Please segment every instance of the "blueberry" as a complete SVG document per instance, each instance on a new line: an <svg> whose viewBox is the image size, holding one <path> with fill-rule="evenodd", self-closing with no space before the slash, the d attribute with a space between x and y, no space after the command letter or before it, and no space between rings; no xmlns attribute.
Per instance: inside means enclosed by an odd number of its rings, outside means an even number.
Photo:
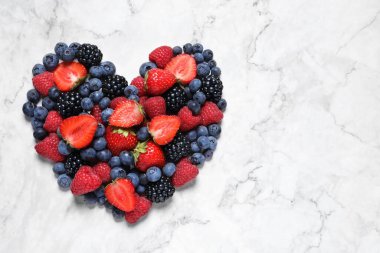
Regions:
<svg viewBox="0 0 380 253"><path fill-rule="evenodd" d="M89 71L89 72L92 77L99 78L103 76L104 74L104 68L101 66L92 66Z"/></svg>
<svg viewBox="0 0 380 253"><path fill-rule="evenodd" d="M192 152L196 153L194 152L200 152L200 149L197 143L197 141L196 143L195 141L191 143L191 148Z"/></svg>
<svg viewBox="0 0 380 253"><path fill-rule="evenodd" d="M48 134L46 130L42 128L37 128L33 133L34 138L38 140L41 140L45 138Z"/></svg>
<svg viewBox="0 0 380 253"><path fill-rule="evenodd" d="M203 154L199 153L195 153L190 157L190 162L191 160L192 164L197 165L201 165L203 164L205 160L205 156Z"/></svg>
<svg viewBox="0 0 380 253"><path fill-rule="evenodd" d="M116 71L116 67L115 66L112 62L108 61L105 61L100 64L103 68L104 73L103 73L105 76L109 76L114 75Z"/></svg>
<svg viewBox="0 0 380 253"><path fill-rule="evenodd" d="M88 205L95 205L97 202L97 198L94 193L91 192L89 193L84 194L84 202Z"/></svg>
<svg viewBox="0 0 380 253"><path fill-rule="evenodd" d="M188 86L184 88L184 91L187 97L188 98L190 98L188 99L192 98L192 94L189 87Z"/></svg>
<svg viewBox="0 0 380 253"><path fill-rule="evenodd" d="M218 108L222 111L223 111L225 110L227 106L227 102L226 100L222 98L222 100L221 98L217 104Z"/></svg>
<svg viewBox="0 0 380 253"><path fill-rule="evenodd" d="M108 162L111 168L112 168L116 167L121 166L121 162L119 156L114 156L108 161L110 162Z"/></svg>
<svg viewBox="0 0 380 253"><path fill-rule="evenodd" d="M195 93L193 97L193 100L197 102L202 105L204 104L206 100L206 96L203 92L199 91Z"/></svg>
<svg viewBox="0 0 380 253"><path fill-rule="evenodd" d="M207 49L203 51L203 54L204 60L208 62L209 61L213 59L213 51L209 49Z"/></svg>
<svg viewBox="0 0 380 253"><path fill-rule="evenodd" d="M202 53L203 49L203 45L199 43L195 43L193 46L193 50L192 50L194 54L197 53Z"/></svg>
<svg viewBox="0 0 380 253"><path fill-rule="evenodd" d="M139 184L139 176L135 173L128 173L127 176L127 178L129 178L134 186L135 187L137 187Z"/></svg>
<svg viewBox="0 0 380 253"><path fill-rule="evenodd" d="M117 207L112 207L112 213L113 217L117 220L123 219L125 215L125 212L116 208Z"/></svg>
<svg viewBox="0 0 380 253"><path fill-rule="evenodd" d="M104 136L105 132L105 126L103 124L99 123L96 130L95 135L95 137L99 137Z"/></svg>
<svg viewBox="0 0 380 253"><path fill-rule="evenodd" d="M56 103L51 99L49 97L45 97L42 101L42 106L46 108L48 111L52 110L56 107Z"/></svg>
<svg viewBox="0 0 380 253"><path fill-rule="evenodd" d="M192 43L187 43L183 46L183 50L185 54L192 54L193 50L193 48L191 44Z"/></svg>
<svg viewBox="0 0 380 253"><path fill-rule="evenodd" d="M104 97L100 100L99 105L101 109L103 109L107 108L109 105L111 101L110 98L106 97Z"/></svg>
<svg viewBox="0 0 380 253"><path fill-rule="evenodd" d="M103 161L107 161L111 158L112 154L108 149L103 149L105 150L102 150L96 153L96 157L100 160Z"/></svg>
<svg viewBox="0 0 380 253"><path fill-rule="evenodd" d="M137 137L139 141L146 141L149 137L149 133L147 127L141 127L137 132Z"/></svg>
<svg viewBox="0 0 380 253"><path fill-rule="evenodd" d="M90 93L89 83L85 83L79 87L79 92L82 97L88 97Z"/></svg>
<svg viewBox="0 0 380 253"><path fill-rule="evenodd" d="M107 142L105 138L103 137L102 137L95 139L93 142L93 148L98 151L100 151L106 148L107 144Z"/></svg>
<svg viewBox="0 0 380 253"><path fill-rule="evenodd" d="M45 65L39 64L35 64L33 68L32 67L32 72L33 76L39 75L40 74L46 71L45 67L43 66Z"/></svg>
<svg viewBox="0 0 380 253"><path fill-rule="evenodd" d="M206 126L198 126L197 131L197 135L198 137L203 136L207 136L209 135L208 130Z"/></svg>
<svg viewBox="0 0 380 253"><path fill-rule="evenodd" d="M56 55L60 57L59 58L63 59L62 58L62 56L64 52L68 47L66 43L63 42L59 42L55 45L54 50Z"/></svg>
<svg viewBox="0 0 380 253"><path fill-rule="evenodd" d="M180 46L177 46L173 47L173 52L174 56L178 55L182 53L182 48Z"/></svg>
<svg viewBox="0 0 380 253"><path fill-rule="evenodd" d="M197 137L197 132L194 130L193 130L189 132L188 133L187 135L189 140L191 141L195 141L196 140L198 136Z"/></svg>
<svg viewBox="0 0 380 253"><path fill-rule="evenodd" d="M215 137L211 136L208 137L209 141L209 149L213 151L216 149L217 145L217 139Z"/></svg>
<svg viewBox="0 0 380 253"><path fill-rule="evenodd" d="M91 78L89 81L89 87L91 91L95 91L99 90L102 86L102 83L100 79L96 78Z"/></svg>
<svg viewBox="0 0 380 253"><path fill-rule="evenodd" d="M27 92L27 97L28 101L32 102L32 103L36 104L38 103L40 99L40 95L36 89L32 89Z"/></svg>
<svg viewBox="0 0 380 253"><path fill-rule="evenodd" d="M53 167L53 172L60 175L61 174L65 173L65 168L64 163L60 162L56 163L55 163Z"/></svg>
<svg viewBox="0 0 380 253"><path fill-rule="evenodd" d="M96 150L93 148L88 148L81 150L80 153L81 158L86 161L90 161L95 159L97 155Z"/></svg>
<svg viewBox="0 0 380 253"><path fill-rule="evenodd" d="M72 62L75 58L75 50L71 48L70 49L69 47L65 49L62 55L62 60L65 62Z"/></svg>
<svg viewBox="0 0 380 253"><path fill-rule="evenodd" d="M218 67L215 67L211 68L211 74L217 77L219 77L221 74L221 69Z"/></svg>
<svg viewBox="0 0 380 253"><path fill-rule="evenodd" d="M100 205L104 205L106 203L106 199L105 196L101 196L100 198L99 196L97 200Z"/></svg>
<svg viewBox="0 0 380 253"><path fill-rule="evenodd" d="M136 192L141 194L145 192L145 187L142 185L138 185L136 189Z"/></svg>
<svg viewBox="0 0 380 253"><path fill-rule="evenodd" d="M194 58L196 62L196 63L200 63L204 62L204 58L202 54L200 53L196 53L194 54Z"/></svg>
<svg viewBox="0 0 380 253"><path fill-rule="evenodd" d="M59 153L65 156L69 155L72 151L72 150L70 146L66 144L64 140L61 140L58 145L58 149Z"/></svg>
<svg viewBox="0 0 380 253"><path fill-rule="evenodd" d="M125 166L132 166L134 163L134 158L132 153L128 151L122 151L119 155L121 163Z"/></svg>
<svg viewBox="0 0 380 253"><path fill-rule="evenodd" d="M150 182L157 182L161 177L161 172L160 168L153 166L155 167L151 167L146 171L147 179Z"/></svg>
<svg viewBox="0 0 380 253"><path fill-rule="evenodd" d="M75 54L76 54L78 50L81 45L80 43L74 42L70 44L69 47L73 49Z"/></svg>
<svg viewBox="0 0 380 253"><path fill-rule="evenodd" d="M206 151L205 151L204 155L206 160L208 161L212 159L213 153L213 151L212 150L208 150Z"/></svg>
<svg viewBox="0 0 380 253"><path fill-rule="evenodd" d="M92 100L88 97L86 97L82 99L81 102L81 107L85 110L89 111L93 108L94 104Z"/></svg>
<svg viewBox="0 0 380 253"><path fill-rule="evenodd" d="M44 122L34 118L33 119L32 117L31 124L33 128L33 130L36 130L38 128L43 128Z"/></svg>
<svg viewBox="0 0 380 253"><path fill-rule="evenodd" d="M58 128L56 132L56 133L58 136L58 137L62 138L61 131L60 133L60 128Z"/></svg>
<svg viewBox="0 0 380 253"><path fill-rule="evenodd" d="M126 172L123 168L119 167L115 167L111 169L110 175L112 180L115 180L117 178L126 178Z"/></svg>
<svg viewBox="0 0 380 253"><path fill-rule="evenodd" d="M210 71L210 68L208 64L204 63L201 63L197 65L197 75L201 77L204 77L208 75Z"/></svg>
<svg viewBox="0 0 380 253"><path fill-rule="evenodd" d="M48 95L51 100L56 101L57 101L58 97L59 99L60 93L57 87L53 86L55 87L51 87L49 90Z"/></svg>
<svg viewBox="0 0 380 253"><path fill-rule="evenodd" d="M72 181L70 177L69 176L65 174L60 174L62 175L59 175L57 180L59 187L61 187L63 189L69 189L71 184L71 180Z"/></svg>
<svg viewBox="0 0 380 253"><path fill-rule="evenodd" d="M45 55L43 58L43 63L45 67L48 71L53 71L57 66L59 62L59 59L57 55L55 54L50 54L52 53Z"/></svg>
<svg viewBox="0 0 380 253"><path fill-rule="evenodd" d="M45 108L41 106L37 106L34 110L34 118L35 118L42 121L45 119L48 113L48 110Z"/></svg>
<svg viewBox="0 0 380 253"><path fill-rule="evenodd" d="M104 96L103 92L100 90L96 91L95 91L90 94L89 97L94 103L99 103L100 101Z"/></svg>
<svg viewBox="0 0 380 253"><path fill-rule="evenodd" d="M112 115L113 111L114 110L110 108L106 108L108 109L103 110L101 114L102 121L104 122L108 122L109 117Z"/></svg>
<svg viewBox="0 0 380 253"><path fill-rule="evenodd" d="M200 80L198 79L193 79L189 84L189 86L187 87L189 87L191 92L194 93L197 91L198 91L202 84Z"/></svg>
<svg viewBox="0 0 380 253"><path fill-rule="evenodd" d="M138 95L138 91L137 87L133 85L131 85L127 86L124 90L124 93L126 97L129 97L131 95Z"/></svg>
<svg viewBox="0 0 380 253"><path fill-rule="evenodd" d="M200 111L201 107L199 103L193 100L189 100L187 104L188 107L193 113L194 114L196 115L200 113Z"/></svg>
<svg viewBox="0 0 380 253"><path fill-rule="evenodd" d="M198 145L201 150L205 150L209 148L210 146L210 142L208 137L206 136L200 136L199 138L198 136L197 143Z"/></svg>
<svg viewBox="0 0 380 253"><path fill-rule="evenodd" d="M163 168L163 174L166 176L171 177L174 173L176 169L176 167L174 163L167 163Z"/></svg>
<svg viewBox="0 0 380 253"><path fill-rule="evenodd" d="M137 102L139 102L139 96L135 95L130 95L128 98L128 99L133 100Z"/></svg>
<svg viewBox="0 0 380 253"><path fill-rule="evenodd" d="M209 65L210 69L216 67L217 64L215 60L211 60L208 62L208 67Z"/></svg>
<svg viewBox="0 0 380 253"><path fill-rule="evenodd" d="M209 135L217 138L220 136L221 131L221 127L217 124L212 124L208 126L208 129Z"/></svg>
<svg viewBox="0 0 380 253"><path fill-rule="evenodd" d="M140 75L143 77L145 77L146 72L150 70L150 69L157 68L157 67L154 63L150 62L146 62L142 64L139 70Z"/></svg>
<svg viewBox="0 0 380 253"><path fill-rule="evenodd" d="M95 196L98 198L105 196L104 187L105 186L100 186L99 188L94 191Z"/></svg>
<svg viewBox="0 0 380 253"><path fill-rule="evenodd" d="M149 184L148 183L147 177L145 173L143 173L139 175L140 184L143 185Z"/></svg>

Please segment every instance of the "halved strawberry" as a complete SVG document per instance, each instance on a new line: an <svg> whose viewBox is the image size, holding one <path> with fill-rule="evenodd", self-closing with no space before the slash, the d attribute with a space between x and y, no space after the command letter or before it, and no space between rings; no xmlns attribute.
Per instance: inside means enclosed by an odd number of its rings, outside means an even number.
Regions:
<svg viewBox="0 0 380 253"><path fill-rule="evenodd" d="M187 84L196 77L196 63L193 57L187 54L181 54L171 59L172 60L166 65L165 69L172 73L176 78L178 80L183 84Z"/></svg>
<svg viewBox="0 0 380 253"><path fill-rule="evenodd" d="M116 107L109 119L109 124L113 126L127 128L137 125L138 125L143 121L144 117L142 106L135 101L133 100L128 100L124 101L121 101Z"/></svg>
<svg viewBox="0 0 380 253"><path fill-rule="evenodd" d="M97 128L98 123L94 117L90 115L85 114L77 116L73 116L66 119L61 123L60 130L62 137L66 142L70 144L70 146L74 148L79 149L83 148L90 144L93 138Z"/></svg>
<svg viewBox="0 0 380 253"><path fill-rule="evenodd" d="M170 115L172 116L166 115L161 115L154 117L148 124L148 129L153 138L153 139L157 144L161 145L165 145L171 141L172 141L178 131L180 127L181 122L179 117L178 116Z"/></svg>
<svg viewBox="0 0 380 253"><path fill-rule="evenodd" d="M110 204L125 212L129 212L135 209L136 203L136 197L134 193L135 192L133 184L128 180L123 178L119 178L114 181L106 186L105 191L105 196Z"/></svg>
<svg viewBox="0 0 380 253"><path fill-rule="evenodd" d="M61 62L54 71L54 81L57 87L60 91L66 92L72 90L84 80L87 74L87 70L86 70L85 66L77 62Z"/></svg>

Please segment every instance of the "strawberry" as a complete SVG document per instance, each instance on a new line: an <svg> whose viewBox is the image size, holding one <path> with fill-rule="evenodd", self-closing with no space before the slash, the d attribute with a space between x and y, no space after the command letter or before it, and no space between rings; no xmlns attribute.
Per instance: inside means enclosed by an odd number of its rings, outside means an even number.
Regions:
<svg viewBox="0 0 380 253"><path fill-rule="evenodd" d="M59 153L58 148L58 144L60 140L60 139L56 133L50 133L49 135L35 145L35 149L37 153L47 159L51 160L55 162L60 162L65 160L65 157Z"/></svg>
<svg viewBox="0 0 380 253"><path fill-rule="evenodd" d="M184 158L179 162L178 162L176 166L176 170L171 179L172 183L174 187L180 187L191 181L198 175L199 171L197 167L198 166L193 165L188 158Z"/></svg>
<svg viewBox="0 0 380 253"><path fill-rule="evenodd" d="M125 97L117 97L113 99L112 99L110 103L109 107L114 110L121 102L129 100Z"/></svg>
<svg viewBox="0 0 380 253"><path fill-rule="evenodd" d="M131 81L131 85L134 85L138 90L138 95L139 97L147 95L146 94L146 92L144 82L144 78L140 76L137 77L136 77Z"/></svg>
<svg viewBox="0 0 380 253"><path fill-rule="evenodd" d="M109 165L107 163L103 162L96 164L93 168L94 173L98 175L98 176L102 181L102 183L106 183L110 181L111 180L110 173L111 169Z"/></svg>
<svg viewBox="0 0 380 253"><path fill-rule="evenodd" d="M125 100L127 101L120 102L116 107L109 119L109 124L113 126L118 127L128 128L133 126L138 125L144 120L144 115L142 107L140 104L133 100Z"/></svg>
<svg viewBox="0 0 380 253"><path fill-rule="evenodd" d="M176 78L178 80L183 84L187 84L196 77L196 63L193 57L187 54L181 54L171 59L172 60L166 65L165 69L172 73Z"/></svg>
<svg viewBox="0 0 380 253"><path fill-rule="evenodd" d="M149 55L149 59L150 61L155 63L159 68L163 68L169 63L173 56L173 51L171 47L167 46L161 46L152 51Z"/></svg>
<svg viewBox="0 0 380 253"><path fill-rule="evenodd" d="M156 95L160 95L162 94L172 87L176 81L176 79L174 75L168 71L166 70L156 68L148 71L145 77L145 86L148 94L155 96Z"/></svg>
<svg viewBox="0 0 380 253"><path fill-rule="evenodd" d="M83 148L90 144L95 134L98 124L96 120L93 116L86 114L81 115L69 117L62 121L60 128L60 130L62 137L66 142L70 144L70 146L74 148L79 149Z"/></svg>
<svg viewBox="0 0 380 253"><path fill-rule="evenodd" d="M98 123L102 123L103 124L102 118L101 115L102 110L101 109L99 105L94 105L94 106L91 111L91 115L95 118Z"/></svg>
<svg viewBox="0 0 380 253"><path fill-rule="evenodd" d="M61 62L54 71L54 81L60 91L66 92L71 90L75 88L77 86L85 79L87 75L87 71L84 65L81 64L77 62Z"/></svg>
<svg viewBox="0 0 380 253"><path fill-rule="evenodd" d="M164 115L166 112L166 105L165 100L163 97L159 96L154 96L156 97L151 97L149 98L142 104L144 108L145 113L152 119L153 118L156 116L160 115Z"/></svg>
<svg viewBox="0 0 380 253"><path fill-rule="evenodd" d="M217 105L212 102L207 101L203 106L201 109L200 115L202 119L202 125L206 125L206 126L211 124L220 122L223 118L223 112L219 109Z"/></svg>
<svg viewBox="0 0 380 253"><path fill-rule="evenodd" d="M158 144L161 145L165 145L172 141L176 134L179 129L181 121L180 120L178 116L172 115L161 115L154 117L148 124L148 128L149 132L152 136L154 141Z"/></svg>
<svg viewBox="0 0 380 253"><path fill-rule="evenodd" d="M44 129L49 132L56 132L62 121L63 120L60 114L56 111L50 111L47 116L45 120L45 122L43 126Z"/></svg>
<svg viewBox="0 0 380 253"><path fill-rule="evenodd" d="M125 218L128 223L133 224L137 222L137 221L148 213L152 205L151 201L150 201L146 198L138 195L137 193L136 196L136 205L134 210L129 212L126 212L125 214Z"/></svg>
<svg viewBox="0 0 380 253"><path fill-rule="evenodd" d="M50 88L54 86L54 84L53 73L46 71L33 77L32 80L34 86L37 91L44 96L48 96L48 92Z"/></svg>
<svg viewBox="0 0 380 253"><path fill-rule="evenodd" d="M75 175L70 186L71 191L75 196L80 195L82 195L93 191L100 187L102 183L102 181L99 177L93 170L90 166L81 166Z"/></svg>
<svg viewBox="0 0 380 253"><path fill-rule="evenodd" d="M107 142L107 146L108 148L114 156L118 156L122 150L133 150L136 146L138 141L136 135L133 131L126 129L121 128L117 128L110 126L106 127L106 132L105 137Z"/></svg>
<svg viewBox="0 0 380 253"><path fill-rule="evenodd" d="M178 113L178 117L179 117L181 122L180 129L182 131L188 131L193 129L198 126L202 124L202 119L200 115L193 115L193 114L187 106L184 106Z"/></svg>
<svg viewBox="0 0 380 253"><path fill-rule="evenodd" d="M129 212L135 209L136 203L136 199L134 187L130 180L122 178L119 178L114 181L106 186L105 191L105 196L110 204L123 211L128 212Z"/></svg>
<svg viewBox="0 0 380 253"><path fill-rule="evenodd" d="M146 141L148 142L138 143L138 144L134 150L134 154L136 166L140 171L145 172L149 168L153 166L156 166L162 168L165 164L165 159L164 154L160 146L159 146L152 141Z"/></svg>

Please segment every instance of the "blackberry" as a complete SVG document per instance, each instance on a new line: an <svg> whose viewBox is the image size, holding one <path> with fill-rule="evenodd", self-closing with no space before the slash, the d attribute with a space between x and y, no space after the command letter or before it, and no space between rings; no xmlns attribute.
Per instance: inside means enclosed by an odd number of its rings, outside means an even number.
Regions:
<svg viewBox="0 0 380 253"><path fill-rule="evenodd" d="M176 163L183 157L189 156L191 153L191 146L190 141L187 136L187 135L181 132L179 132L171 142L165 146L164 147L164 151L166 159L170 162L172 162Z"/></svg>
<svg viewBox="0 0 380 253"><path fill-rule="evenodd" d="M172 197L175 191L175 189L171 183L169 177L163 176L162 176L159 181L152 183L151 181L146 187L145 194L147 198L153 202L157 203L166 201L168 198Z"/></svg>
<svg viewBox="0 0 380 253"><path fill-rule="evenodd" d="M184 106L185 106L189 99L188 98L184 90L179 84L175 84L173 87L163 94L164 100L165 98L167 113L170 114L175 114Z"/></svg>
<svg viewBox="0 0 380 253"><path fill-rule="evenodd" d="M70 154L67 158L64 165L65 169L65 173L72 178L74 177L76 173L82 165L83 162L82 161L78 152L73 152L75 153Z"/></svg>
<svg viewBox="0 0 380 253"><path fill-rule="evenodd" d="M82 96L76 91L72 91L64 93L63 94L62 92L58 98L57 103L57 108L62 117L65 118L72 116L77 115L84 111L83 110L82 106L81 108L81 104Z"/></svg>
<svg viewBox="0 0 380 253"><path fill-rule="evenodd" d="M76 54L76 57L80 63L84 65L88 69L92 66L99 65L102 59L103 54L102 53L98 48L96 45L93 45L85 43L85 44L80 45Z"/></svg>
<svg viewBox="0 0 380 253"><path fill-rule="evenodd" d="M116 97L120 96L124 96L124 89L128 86L128 82L127 81L123 76L118 75L114 75L112 76L108 76L102 79L103 87L102 85L102 90L104 94L105 97L109 97L111 100Z"/></svg>
<svg viewBox="0 0 380 253"><path fill-rule="evenodd" d="M219 77L213 75L209 75L201 79L202 83L202 85L200 89L206 96L207 100L211 101L215 103L218 103L222 96L223 86L222 82L219 78Z"/></svg>

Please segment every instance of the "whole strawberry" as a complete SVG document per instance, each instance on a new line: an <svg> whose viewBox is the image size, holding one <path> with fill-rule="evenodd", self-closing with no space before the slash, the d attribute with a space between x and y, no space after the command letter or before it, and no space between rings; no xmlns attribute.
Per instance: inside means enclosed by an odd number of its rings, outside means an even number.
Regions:
<svg viewBox="0 0 380 253"><path fill-rule="evenodd" d="M161 46L152 51L149 55L149 60L155 63L160 68L164 68L170 61L173 56L173 51L171 47L167 46Z"/></svg>
<svg viewBox="0 0 380 253"><path fill-rule="evenodd" d="M223 118L223 113L218 107L215 103L207 101L203 106L201 109L200 115L202 119L202 125L209 125L215 123L219 123Z"/></svg>
<svg viewBox="0 0 380 253"><path fill-rule="evenodd" d="M160 95L167 91L169 89L175 84L176 80L175 76L173 74L166 70L156 68L148 71L145 77L145 86L148 94L153 96Z"/></svg>
<svg viewBox="0 0 380 253"><path fill-rule="evenodd" d="M152 141L146 141L148 142L138 143L138 144L134 150L135 163L136 167L137 168L141 171L145 173L148 168L155 166L162 168L165 164L165 159L164 154L160 146L159 146Z"/></svg>
<svg viewBox="0 0 380 253"><path fill-rule="evenodd" d="M160 96L154 96L156 97L151 97L145 100L143 105L145 113L149 116L148 117L152 119L153 118L156 116L160 115L164 115L166 112L166 104L164 98Z"/></svg>
<svg viewBox="0 0 380 253"><path fill-rule="evenodd" d="M200 115L193 115L193 114L190 109L186 106L184 106L178 113L178 117L179 117L181 122L180 129L182 131L188 131L193 129L198 126L202 124L202 119Z"/></svg>
<svg viewBox="0 0 380 253"><path fill-rule="evenodd" d="M99 177L93 170L90 166L81 166L75 175L70 186L71 192L75 195L82 195L93 191L100 187L102 183L102 181Z"/></svg>
<svg viewBox="0 0 380 253"><path fill-rule="evenodd" d="M98 176L102 181L102 183L106 183L110 181L111 181L110 173L111 169L109 165L107 163L103 162L96 164L93 168L94 173L98 175Z"/></svg>
<svg viewBox="0 0 380 253"><path fill-rule="evenodd" d="M137 138L135 133L131 130L109 126L106 128L106 132L105 137L107 142L107 146L108 148L114 156L118 156L119 155L121 151L128 150L133 150L136 146L138 142Z"/></svg>
<svg viewBox="0 0 380 253"><path fill-rule="evenodd" d="M173 186L178 187L180 187L191 181L198 175L199 171L197 167L191 163L189 159L188 158L184 158L179 162L178 162L176 166L176 170L171 179L172 181Z"/></svg>
<svg viewBox="0 0 380 253"><path fill-rule="evenodd" d="M147 95L146 94L145 86L144 82L144 78L140 76L137 77L136 77L131 81L131 85L134 85L138 90L138 95L139 97Z"/></svg>
<svg viewBox="0 0 380 253"><path fill-rule="evenodd" d="M129 212L126 212L125 214L125 218L128 223L133 224L137 222L137 221L148 213L152 205L151 201L150 201L146 198L135 194L136 198L136 205L134 210Z"/></svg>
<svg viewBox="0 0 380 253"><path fill-rule="evenodd" d="M59 153L58 148L58 144L60 140L60 139L56 133L50 133L49 135L35 145L35 149L38 154L47 159L51 160L55 162L60 162L65 160L65 157Z"/></svg>
<svg viewBox="0 0 380 253"><path fill-rule="evenodd" d="M56 111L50 111L47 116L45 120L45 122L43 126L44 129L49 132L56 132L60 125L63 119L62 118L60 114Z"/></svg>
<svg viewBox="0 0 380 253"><path fill-rule="evenodd" d="M53 73L46 71L42 73L33 77L32 80L34 86L37 91L44 96L48 96L49 89L54 86L54 77Z"/></svg>

